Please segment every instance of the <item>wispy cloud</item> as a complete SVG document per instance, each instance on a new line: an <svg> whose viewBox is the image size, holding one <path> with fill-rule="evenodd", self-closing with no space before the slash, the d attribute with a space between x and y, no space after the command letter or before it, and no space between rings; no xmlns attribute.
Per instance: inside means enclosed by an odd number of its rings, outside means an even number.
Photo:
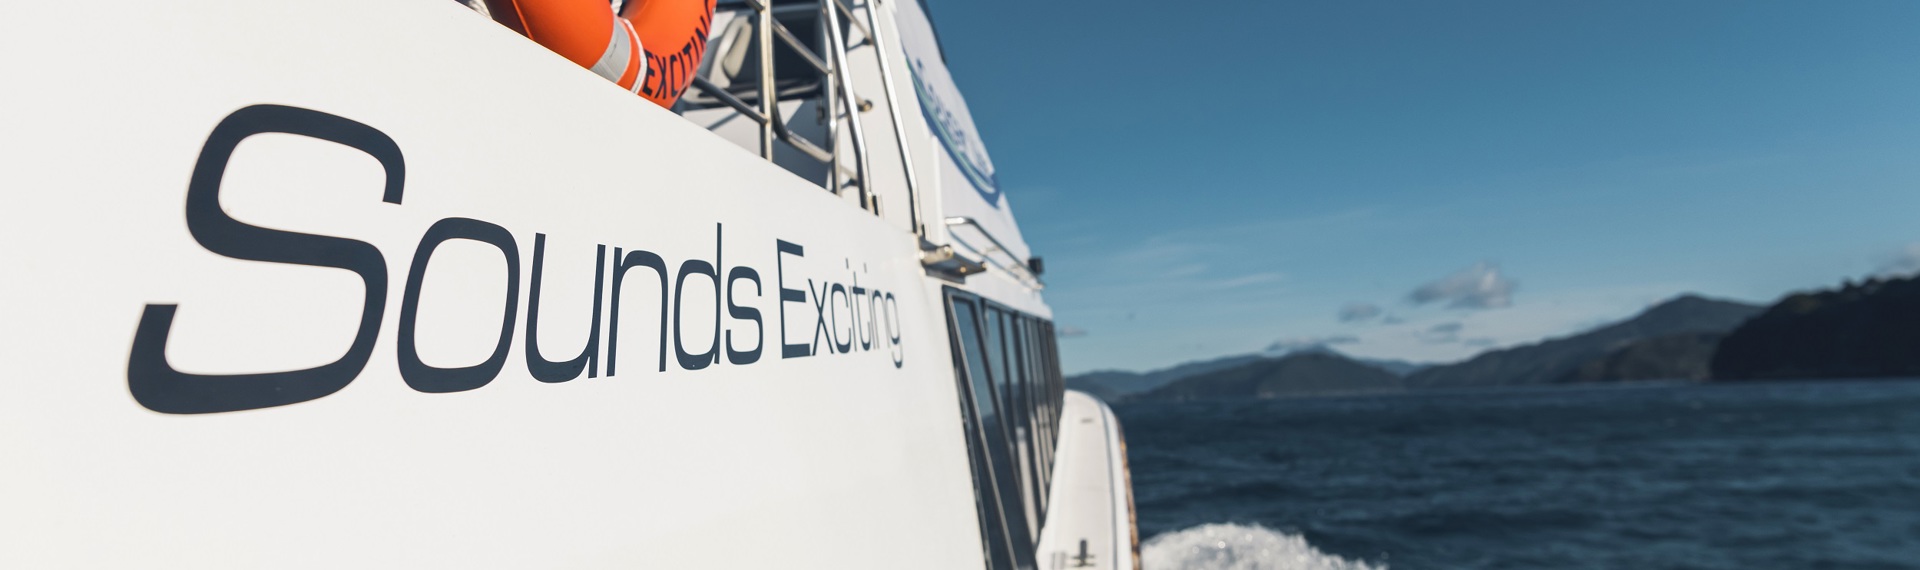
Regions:
<svg viewBox="0 0 1920 570"><path fill-rule="evenodd" d="M1367 321L1381 316L1385 311L1379 306L1374 304L1356 302L1347 304L1340 308L1338 315L1340 321L1346 323Z"/></svg>
<svg viewBox="0 0 1920 570"><path fill-rule="evenodd" d="M1459 342L1461 333L1464 329L1464 324L1457 322L1449 322L1434 325L1423 331L1416 333L1422 341L1432 344L1438 344Z"/></svg>
<svg viewBox="0 0 1920 570"><path fill-rule="evenodd" d="M1159 274L1164 277L1190 277L1204 274L1210 269L1206 264L1196 263L1190 263L1171 267Z"/></svg>
<svg viewBox="0 0 1920 570"><path fill-rule="evenodd" d="M1122 264L1140 264L1190 266L1193 258L1207 249L1208 245L1165 235L1150 237L1130 247L1122 248L1110 254L1110 261ZM1201 269L1206 269L1202 264Z"/></svg>
<svg viewBox="0 0 1920 570"><path fill-rule="evenodd" d="M1508 307L1512 305L1512 296L1517 284L1512 280L1502 276L1498 267L1488 262L1481 262L1447 276L1422 285L1408 294L1409 300L1418 305L1441 302L1451 308L1474 309L1487 309Z"/></svg>
<svg viewBox="0 0 1920 570"><path fill-rule="evenodd" d="M1229 246L1174 233L1140 236L1134 243L1066 261L1055 261L1055 267L1075 272L1070 276L1061 270L1060 283L1072 282L1074 300L1081 307L1095 306L1114 316L1154 308L1169 309L1161 313L1185 313L1196 307L1216 306L1225 297L1243 304L1282 298L1277 294L1290 277L1275 267L1232 263Z"/></svg>
<svg viewBox="0 0 1920 570"><path fill-rule="evenodd" d="M1246 275L1214 280L1202 284L1203 288L1216 290L1231 289L1261 284L1281 281L1285 276L1276 272L1262 272Z"/></svg>
<svg viewBox="0 0 1920 570"><path fill-rule="evenodd" d="M1877 274L1881 276L1892 277L1902 277L1920 273L1920 243L1914 243L1906 246L1899 251L1887 257Z"/></svg>

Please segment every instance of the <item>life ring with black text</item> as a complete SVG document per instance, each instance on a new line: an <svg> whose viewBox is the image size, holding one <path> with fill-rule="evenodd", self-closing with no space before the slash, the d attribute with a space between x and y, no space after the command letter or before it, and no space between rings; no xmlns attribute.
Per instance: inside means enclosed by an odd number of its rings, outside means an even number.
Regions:
<svg viewBox="0 0 1920 570"><path fill-rule="evenodd" d="M706 50L715 10L715 0L628 0L620 14L632 23L646 54L645 77L639 84L635 92L663 107L670 108L684 93L692 81Z"/></svg>
<svg viewBox="0 0 1920 570"><path fill-rule="evenodd" d="M640 80L648 72L640 37L631 23L615 14L611 5L603 0L486 0L488 11L496 21L577 64L637 94Z"/></svg>
<svg viewBox="0 0 1920 570"><path fill-rule="evenodd" d="M603 0L486 0L488 11L495 20L573 62L665 108L671 108L689 86L705 52L715 9L715 0L631 0L616 14L611 4Z"/></svg>

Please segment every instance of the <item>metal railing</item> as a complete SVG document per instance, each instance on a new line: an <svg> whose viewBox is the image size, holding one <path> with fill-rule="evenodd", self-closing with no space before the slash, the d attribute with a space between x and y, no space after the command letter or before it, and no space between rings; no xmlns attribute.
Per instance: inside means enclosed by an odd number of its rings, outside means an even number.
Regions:
<svg viewBox="0 0 1920 570"><path fill-rule="evenodd" d="M944 223L949 228L964 226L970 226L989 241L993 247L989 249L983 249L966 244L964 240L952 239L953 235L949 231L949 238L972 249L982 257L981 263L998 266L1012 274L1018 275L1022 280L1027 281L1030 288L1040 290L1045 288L1045 284L1039 279L1040 272L1030 265L1029 261L1021 259L976 220L972 217L957 216L945 218ZM1001 253L1012 262L1012 266L994 261L994 253ZM1009 270L1017 267L1018 273Z"/></svg>
<svg viewBox="0 0 1920 570"><path fill-rule="evenodd" d="M757 101L750 103L696 73L692 86L759 125L759 154L772 162L778 141L811 159L828 165L827 188L838 196L848 184L857 189L862 208L878 216L881 212L878 198L873 190L869 151L860 114L872 108L870 100L860 98L854 89L847 59L847 38L842 32L841 15L872 47L904 178L910 229L920 240L922 263L931 274L958 281L996 266L1032 290L1045 289L1039 271L971 217L948 217L943 220L947 244L930 243L928 230L922 222L921 193L900 108L901 102L888 56L888 46L874 0L865 0L859 13L842 0L773 4L771 0L744 0L740 3L753 11L757 66ZM826 114L826 142L824 147L791 130L779 110L780 99L774 55L775 40L785 44L809 68L822 78L818 96ZM816 10L823 31L825 54L818 53L774 16ZM992 245L982 249L956 237L951 229L969 225ZM840 131L844 120L852 149L842 149ZM852 155L852 173L842 167L842 151ZM970 259L953 248L957 243L981 258Z"/></svg>
<svg viewBox="0 0 1920 570"><path fill-rule="evenodd" d="M769 0L744 0L744 4L754 12L758 67L758 101L752 105L697 74L691 85L760 125L760 154L773 161L776 140L829 167L827 189L839 195L849 184L857 190L861 207L879 216L881 207L872 186L869 155L861 113L872 108L871 101L857 97L847 62L847 43L841 27L841 14L873 47L906 182L910 226L916 235L925 235L920 219L919 193L893 83L893 76L872 0L867 0L863 11L867 21L841 0L820 0L815 4L825 37L825 54L820 54L775 18L776 11L806 10L806 5L784 5L776 9ZM780 113L774 54L775 39L785 44L822 78L820 98L826 114L826 142L824 148L790 129ZM843 165L840 130L844 119L851 144L853 171L848 173Z"/></svg>

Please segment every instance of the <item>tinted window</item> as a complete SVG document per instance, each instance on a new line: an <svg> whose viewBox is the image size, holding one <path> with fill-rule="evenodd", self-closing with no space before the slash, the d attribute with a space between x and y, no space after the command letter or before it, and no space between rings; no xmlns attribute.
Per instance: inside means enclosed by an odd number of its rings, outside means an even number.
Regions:
<svg viewBox="0 0 1920 570"><path fill-rule="evenodd" d="M982 506L986 541L1000 546L989 550L995 568L1033 568L1033 546L1021 495L1008 433L1004 426L1006 411L994 394L993 361L990 348L994 346L995 335L982 335L976 306L969 300L955 297L951 303L956 338L963 366L959 373L962 391L972 408L975 425L969 426L970 448L977 448L976 460L986 468L976 470L978 498Z"/></svg>
<svg viewBox="0 0 1920 570"><path fill-rule="evenodd" d="M1013 350L1011 316L1005 311L989 307L986 312L987 318L984 322L990 364L995 372L994 384L1001 407L1001 414L1011 460L1008 464L1014 473L1013 487L1022 499L1018 509L1009 510L1010 517L1031 520L1038 514L1029 510L1032 494L1030 447L1027 443L1025 416L1020 398L1019 367L1016 363L1017 354Z"/></svg>
<svg viewBox="0 0 1920 570"><path fill-rule="evenodd" d="M1035 519L1043 522L1047 501L1046 469L1045 465L1046 447L1041 438L1042 426L1038 418L1039 412L1032 344L1032 319L1015 315L1009 319L1010 341L1017 377L1017 395L1025 447L1028 451L1028 480L1031 486Z"/></svg>

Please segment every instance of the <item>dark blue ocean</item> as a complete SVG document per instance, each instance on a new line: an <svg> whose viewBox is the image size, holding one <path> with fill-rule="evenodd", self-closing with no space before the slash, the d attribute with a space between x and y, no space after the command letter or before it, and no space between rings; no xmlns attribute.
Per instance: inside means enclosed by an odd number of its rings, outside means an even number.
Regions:
<svg viewBox="0 0 1920 570"><path fill-rule="evenodd" d="M1675 384L1433 393L1376 397L1175 404L1133 403L1115 406L1127 435L1146 570L1339 568L1450 569L1763 569L1920 568L1920 380L1735 384Z"/></svg>

